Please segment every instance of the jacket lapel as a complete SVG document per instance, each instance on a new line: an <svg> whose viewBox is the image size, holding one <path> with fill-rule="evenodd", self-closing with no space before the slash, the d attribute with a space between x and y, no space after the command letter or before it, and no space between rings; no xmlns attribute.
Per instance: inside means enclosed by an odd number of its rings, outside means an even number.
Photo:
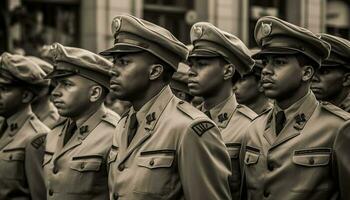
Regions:
<svg viewBox="0 0 350 200"><path fill-rule="evenodd" d="M139 127L135 136L128 147L126 149L126 153L122 155L121 161L120 164L124 162L132 153L146 141L150 138L158 121L160 118L164 110L170 101L170 100L174 98L174 96L171 91L171 90L168 85L156 100L147 113L145 119L142 120L142 122ZM128 126L129 122L126 122L126 127L124 128L122 139L123 146L125 147L127 146L127 142Z"/></svg>
<svg viewBox="0 0 350 200"><path fill-rule="evenodd" d="M301 133L307 122L310 118L315 110L318 104L319 104L312 92L310 95L298 110L296 114L293 118L292 120L288 121L286 125L282 130L273 145L272 148L274 148L292 139L301 134Z"/></svg>
<svg viewBox="0 0 350 200"><path fill-rule="evenodd" d="M60 150L56 157L53 159L57 159L63 155L68 151L80 145L83 141L96 127L101 121L101 120L106 114L106 110L103 105L99 110L98 110L90 117L74 132L73 136L64 147L63 145L64 134L69 123L68 119L65 125L66 126L62 130L60 138L58 142L58 146L61 147L63 146Z"/></svg>

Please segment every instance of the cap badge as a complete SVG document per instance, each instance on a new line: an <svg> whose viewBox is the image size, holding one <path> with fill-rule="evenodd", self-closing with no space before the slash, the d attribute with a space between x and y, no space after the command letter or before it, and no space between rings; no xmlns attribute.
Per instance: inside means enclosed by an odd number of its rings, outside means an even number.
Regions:
<svg viewBox="0 0 350 200"><path fill-rule="evenodd" d="M115 18L112 23L112 31L113 35L117 32L118 32L121 27L121 22L120 18Z"/></svg>
<svg viewBox="0 0 350 200"><path fill-rule="evenodd" d="M198 39L203 35L203 31L201 26L194 26L193 29L193 36L197 39Z"/></svg>
<svg viewBox="0 0 350 200"><path fill-rule="evenodd" d="M272 28L272 23L268 24L266 23L262 23L262 27L261 30L263 37L269 36L271 34Z"/></svg>

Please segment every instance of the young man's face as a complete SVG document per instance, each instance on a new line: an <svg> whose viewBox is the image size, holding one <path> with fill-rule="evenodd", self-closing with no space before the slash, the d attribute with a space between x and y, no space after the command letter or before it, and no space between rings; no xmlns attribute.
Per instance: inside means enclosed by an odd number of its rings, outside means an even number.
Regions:
<svg viewBox="0 0 350 200"><path fill-rule="evenodd" d="M302 81L302 67L300 66L296 56L292 55L287 56L285 55L272 56L268 55L263 59L263 63L264 67L262 71L261 78L261 82L264 89L264 92L267 97L273 99L286 99L294 95L295 91L296 91L301 87Z"/></svg>
<svg viewBox="0 0 350 200"><path fill-rule="evenodd" d="M201 57L197 58L190 58L190 65L188 85L190 93L194 96L209 96L219 90L224 82L224 72L222 64L223 62L218 58L204 58Z"/></svg>
<svg viewBox="0 0 350 200"><path fill-rule="evenodd" d="M316 71L315 75L312 80L311 88L315 95L318 100L322 100L326 101L330 100L334 98L342 91L343 87L343 82L344 70L340 69L336 67L321 67L320 69Z"/></svg>
<svg viewBox="0 0 350 200"><path fill-rule="evenodd" d="M90 89L93 85L92 81L78 75L69 76L56 79L58 83L56 87L52 92L52 99L55 106L58 110L59 114L65 117L73 117L77 116L85 110L91 105L90 98Z"/></svg>
<svg viewBox="0 0 350 200"><path fill-rule="evenodd" d="M235 85L236 90L235 91L236 98L238 103L243 104L248 104L252 103L256 100L259 95L259 89L260 85L259 81L253 74L249 74L249 75L244 76L240 79L239 79Z"/></svg>
<svg viewBox="0 0 350 200"><path fill-rule="evenodd" d="M139 98L144 94L150 83L149 75L150 65L154 64L154 58L146 52L137 53L125 54L118 56L114 57L114 65L112 70L113 72L112 77L110 83L110 87L118 99L130 101L131 100Z"/></svg>
<svg viewBox="0 0 350 200"><path fill-rule="evenodd" d="M19 110L23 106L23 102L22 102L24 90L23 88L5 84L0 84L0 116L2 116L6 118L11 116Z"/></svg>

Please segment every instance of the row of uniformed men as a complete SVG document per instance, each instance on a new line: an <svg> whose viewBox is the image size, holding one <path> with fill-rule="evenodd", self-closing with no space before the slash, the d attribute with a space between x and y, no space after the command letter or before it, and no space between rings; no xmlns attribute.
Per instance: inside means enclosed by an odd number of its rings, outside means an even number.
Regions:
<svg viewBox="0 0 350 200"><path fill-rule="evenodd" d="M191 52L167 30L144 20L128 15L119 15L112 21L112 29L115 40L114 46L100 54L113 58L113 64L100 56L86 50L54 44L49 50L54 62L54 70L48 75L34 62L26 57L4 53L1 58L0 85L0 113L2 117L0 133L0 199L126 199L130 200L165 199L220 199L285 199L289 200L312 199L349 199L350 160L349 155L349 114L339 108L328 103L317 101L310 89L311 80L321 64L328 57L329 66L346 66L349 53L349 42L336 37L323 34L319 37L307 30L273 17L263 17L257 23L254 36L261 49L254 57L262 60L261 80L265 95L275 101L271 108L259 108L262 113L258 116L249 108L238 104L232 90L233 84L243 76L251 73L254 62L248 49L236 36L225 32L206 22L196 23L191 30L191 41L194 47ZM52 92L53 103L61 116L66 117L49 129L33 114L30 103L39 97L49 79L56 81L57 85ZM204 98L204 102L197 109L188 103L174 96L168 84L180 61L188 59L190 65L188 84L190 94ZM110 88L119 99L130 101L133 107L120 118L102 105Z"/></svg>

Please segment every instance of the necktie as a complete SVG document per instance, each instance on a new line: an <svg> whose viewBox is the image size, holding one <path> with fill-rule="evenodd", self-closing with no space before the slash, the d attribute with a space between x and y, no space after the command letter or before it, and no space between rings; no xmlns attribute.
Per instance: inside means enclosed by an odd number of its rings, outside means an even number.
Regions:
<svg viewBox="0 0 350 200"><path fill-rule="evenodd" d="M278 113L277 111L276 118L276 133L277 137L278 135L283 128L285 123L286 119L285 115L283 111L279 111Z"/></svg>
<svg viewBox="0 0 350 200"><path fill-rule="evenodd" d="M76 123L75 122L71 122L68 126L65 133L63 146L70 140L74 133L77 129Z"/></svg>
<svg viewBox="0 0 350 200"><path fill-rule="evenodd" d="M2 137L8 127L7 121L5 120L4 119L2 126L0 128L0 139Z"/></svg>
<svg viewBox="0 0 350 200"><path fill-rule="evenodd" d="M210 119L212 119L211 115L209 110L208 110L204 112Z"/></svg>
<svg viewBox="0 0 350 200"><path fill-rule="evenodd" d="M129 129L128 132L127 145L129 146L132 140L136 134L136 133L138 126L138 122L136 116L136 112L134 112L130 117Z"/></svg>

